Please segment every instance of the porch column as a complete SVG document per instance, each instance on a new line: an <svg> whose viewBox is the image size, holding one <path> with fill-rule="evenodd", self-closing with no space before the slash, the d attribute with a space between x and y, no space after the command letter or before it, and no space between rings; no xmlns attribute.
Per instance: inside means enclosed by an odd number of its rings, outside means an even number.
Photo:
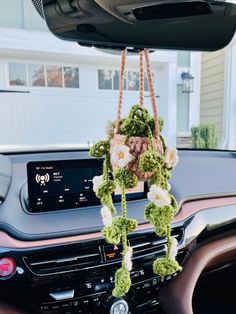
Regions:
<svg viewBox="0 0 236 314"><path fill-rule="evenodd" d="M161 80L159 80L160 90L160 100L157 102L160 102L160 114L164 119L164 128L163 133L166 140L167 145L171 147L176 147L177 141L177 83L177 74L176 76L177 66L175 62L171 62L166 64L160 69L161 75L160 74Z"/></svg>

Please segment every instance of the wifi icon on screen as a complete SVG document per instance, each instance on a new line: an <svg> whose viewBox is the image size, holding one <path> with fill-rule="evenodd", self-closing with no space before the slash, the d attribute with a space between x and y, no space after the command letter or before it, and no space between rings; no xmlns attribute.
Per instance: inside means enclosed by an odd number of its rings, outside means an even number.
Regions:
<svg viewBox="0 0 236 314"><path fill-rule="evenodd" d="M39 184L41 185L39 186L45 186L46 183L49 182L50 178L50 175L47 173L44 175L37 174L35 178L35 181Z"/></svg>

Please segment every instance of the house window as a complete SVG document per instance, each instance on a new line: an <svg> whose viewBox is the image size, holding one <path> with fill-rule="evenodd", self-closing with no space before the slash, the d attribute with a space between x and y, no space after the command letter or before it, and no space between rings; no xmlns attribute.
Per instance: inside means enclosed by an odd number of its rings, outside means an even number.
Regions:
<svg viewBox="0 0 236 314"><path fill-rule="evenodd" d="M68 67L64 66L64 67L53 65L32 64L10 63L8 64L9 74L9 84L11 85L39 87L50 87L73 88L79 88L79 68L75 67Z"/></svg>
<svg viewBox="0 0 236 314"><path fill-rule="evenodd" d="M69 88L79 88L79 70L78 68L70 67L64 67L63 71L64 73L64 87Z"/></svg>
<svg viewBox="0 0 236 314"><path fill-rule="evenodd" d="M113 71L113 89L115 90L119 90L119 79L120 81L119 74L120 72L118 70L114 70L116 71Z"/></svg>
<svg viewBox="0 0 236 314"><path fill-rule="evenodd" d="M177 86L177 132L184 133L190 132L189 131L189 94L185 93L182 92L182 85L180 84L178 85Z"/></svg>
<svg viewBox="0 0 236 314"><path fill-rule="evenodd" d="M27 78L26 65L24 64L10 63L9 66L9 81L10 85L15 86L13 85L22 86L26 86L27 84Z"/></svg>
<svg viewBox="0 0 236 314"><path fill-rule="evenodd" d="M98 81L99 89L111 90L112 88L112 71L110 70L105 70L99 69L98 72Z"/></svg>
<svg viewBox="0 0 236 314"><path fill-rule="evenodd" d="M139 73L137 72L129 71L128 74L128 90L134 91L138 91L139 89Z"/></svg>
<svg viewBox="0 0 236 314"><path fill-rule="evenodd" d="M111 70L99 69L98 72L98 88L104 90L119 90L120 75L120 71L116 70ZM124 83L124 90L134 91L138 91L139 89L139 72L131 71L127 71L129 72L125 72ZM144 90L148 92L148 85L146 76L145 74L144 83Z"/></svg>
<svg viewBox="0 0 236 314"><path fill-rule="evenodd" d="M43 65L33 64L29 64L28 67L28 71L29 85L32 86L38 86L45 87L45 68Z"/></svg>
<svg viewBox="0 0 236 314"><path fill-rule="evenodd" d="M63 87L62 72L62 67L57 67L59 66L50 65L52 66L46 66L47 80L47 86L50 87Z"/></svg>

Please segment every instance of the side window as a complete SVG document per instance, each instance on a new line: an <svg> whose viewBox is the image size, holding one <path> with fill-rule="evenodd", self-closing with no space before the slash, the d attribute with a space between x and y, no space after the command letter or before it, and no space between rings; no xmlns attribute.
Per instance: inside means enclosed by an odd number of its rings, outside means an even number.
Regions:
<svg viewBox="0 0 236 314"><path fill-rule="evenodd" d="M9 64L9 81L10 85L15 86L27 86L27 79L26 64L10 63Z"/></svg>

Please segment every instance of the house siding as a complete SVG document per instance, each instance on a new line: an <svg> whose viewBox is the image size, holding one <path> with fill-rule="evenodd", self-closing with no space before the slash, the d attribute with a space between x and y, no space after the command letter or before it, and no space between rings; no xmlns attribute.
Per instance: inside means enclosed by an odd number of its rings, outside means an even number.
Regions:
<svg viewBox="0 0 236 314"><path fill-rule="evenodd" d="M44 20L40 16L34 7L31 0L1 0L1 8L5 9L0 10L0 23L1 27L10 28L21 29L41 31L48 31L48 28Z"/></svg>
<svg viewBox="0 0 236 314"><path fill-rule="evenodd" d="M15 90L30 90L29 94L0 93L0 119L1 125L0 144L0 150L7 151L14 149L28 149L51 147L75 147L96 141L104 138L107 121L115 119L118 94L118 90L98 90L97 70L105 68L118 70L120 66L120 56L105 54L95 49L80 46L71 42L65 43L47 32L41 32L15 29L0 28L0 89ZM163 133L169 146L176 146L176 130L175 126L176 116L175 110L176 104L176 77L177 59L176 52L159 51L151 55L152 68L158 99L158 106L159 114L166 120ZM80 76L80 89L48 87L16 86L9 85L8 70L8 63L36 64L78 67ZM124 94L124 105L122 109L122 115L128 115L129 108L139 100L139 91L126 90ZM139 64L138 55L127 59L127 71L137 71ZM145 91L145 106L151 110L149 93Z"/></svg>
<svg viewBox="0 0 236 314"><path fill-rule="evenodd" d="M225 57L225 50L221 50L213 53L202 53L202 57L201 66L202 70L201 75L201 83L200 106L200 119L201 123L212 123L215 125L218 139L220 140L222 139L224 124L224 93Z"/></svg>

